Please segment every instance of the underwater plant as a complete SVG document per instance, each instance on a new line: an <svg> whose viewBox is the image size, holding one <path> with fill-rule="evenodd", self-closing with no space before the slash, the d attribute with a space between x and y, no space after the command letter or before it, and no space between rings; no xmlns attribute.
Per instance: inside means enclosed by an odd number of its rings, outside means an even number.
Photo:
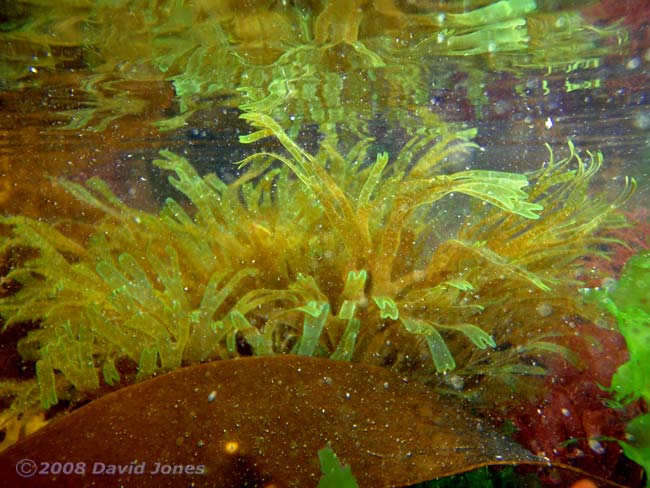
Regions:
<svg viewBox="0 0 650 488"><path fill-rule="evenodd" d="M612 377L610 386L606 389L613 397L612 405L619 408L642 399L645 403L645 412L632 419L626 426L626 440L617 440L626 456L642 466L646 472L647 486L650 486L650 414L646 411L650 404L650 303L648 299L648 291L650 287L650 251L642 250L630 258L624 265L620 279L613 285L600 289L585 289L586 296L596 301L617 320L619 330L625 339L629 353L629 360L620 366Z"/></svg>
<svg viewBox="0 0 650 488"><path fill-rule="evenodd" d="M48 82L47 74L58 68L73 66L80 77L77 90L84 94L78 106L61 111L70 128L103 129L116 118L141 114L148 102L146 94L134 89L135 84L168 81L173 83L179 110L157 124L162 129L180 128L192 115L213 105L215 97L235 108L246 101L238 89L245 87L268 90L276 80L298 80L291 106L272 114L275 119L294 117L295 125L336 123L358 119L370 120L379 113L376 93L389 92L390 107L383 107L383 117L415 131L427 113L413 114L405 107L428 105L432 72L438 86L454 86L447 69L439 73L433 67L441 57L466 60L460 70L468 72L472 81L467 88L470 101L478 107L485 104L484 85L486 70L516 72L573 70L576 66L593 67L627 41L627 31L616 25L595 28L575 9L556 11L533 0L502 0L494 2L446 2L413 6L394 1L292 1L272 2L253 0L241 3L224 0L183 1L135 0L116 2L90 2L62 1L50 6L32 0L22 0L9 7L0 27L0 64L7 86L29 86Z"/></svg>
<svg viewBox="0 0 650 488"><path fill-rule="evenodd" d="M591 153L583 160L570 143L568 158L550 160L530 175L484 170L445 171L450 161L474 147L467 134L445 131L414 137L390 163L386 152L369 158L370 140L362 140L344 156L325 139L315 155L301 148L272 118L260 112L241 115L258 131L240 138L245 144L272 137L280 143L284 152L262 151L240 162L241 177L228 184L211 174L201 177L185 158L164 150L154 164L173 173L168 180L184 196L185 203L169 197L158 214L127 207L101 179L93 178L82 185L66 181L59 182L81 203L105 214L96 225L76 224L85 229L86 239L65 232L70 222L48 223L19 216L1 217L0 223L11 231L2 244L2 253L19 255L5 279L20 283L20 289L0 299L4 330L26 321L39 323L18 344L23 361L35 363L36 379L2 384L2 396L13 398L12 414L48 410L62 399L72 401L100 394L103 387L141 380L192 363L249 355L294 354L373 363L401 371L479 402L496 401L501 390L480 386L511 383L519 375L543 375L540 354L569 352L553 338L572 329L569 317L591 314L578 291L579 259L610 240L599 232L625 224L617 211L635 188L632 180L615 200L588 194L589 182L602 163L601 153ZM449 224L447 213L467 204L466 196L477 202L453 238L441 235L436 227Z"/></svg>
<svg viewBox="0 0 650 488"><path fill-rule="evenodd" d="M336 454L331 447L328 446L318 451L318 456L321 469L323 474L318 484L318 488L358 488L358 485L352 473L349 465L342 466Z"/></svg>

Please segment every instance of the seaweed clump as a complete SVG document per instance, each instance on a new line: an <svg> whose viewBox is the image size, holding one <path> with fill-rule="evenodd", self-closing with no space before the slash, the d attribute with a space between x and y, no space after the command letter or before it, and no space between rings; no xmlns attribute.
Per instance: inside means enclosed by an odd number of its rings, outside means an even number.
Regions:
<svg viewBox="0 0 650 488"><path fill-rule="evenodd" d="M647 298L648 288L650 281L650 251L642 250L630 258L624 265L620 279L609 288L584 290L587 295L616 318L620 332L624 337L629 353L629 360L620 366L612 377L610 387L605 389L613 396L612 406L620 408L642 400L645 405L643 412L626 424L626 441L618 440L626 456L643 467L646 473L646 486L650 486L650 414L646 411L650 405L650 316L650 305Z"/></svg>
<svg viewBox="0 0 650 488"><path fill-rule="evenodd" d="M105 217L87 231L88 239L73 238L61 226L19 216L2 217L0 223L11 228L3 243L4 252L32 249L5 277L21 284L20 290L0 300L5 329L29 320L40 324L18 343L23 360L35 363L36 379L1 387L14 398L14 412L48 410L60 401L89 397L105 386L137 381L192 363L250 355L295 354L374 363L407 373L477 401L496 400L485 382L509 385L519 375L543 375L539 354L568 352L552 337L571 328L570 316L590 314L578 293L579 259L609 240L598 232L624 224L616 210L634 189L631 181L615 201L587 195L589 182L601 164L602 155L592 152L583 160L570 144L568 158L550 161L531 175L481 170L446 172L447 163L474 147L467 133L448 131L443 127L412 139L390 163L386 152L369 158L370 140L362 140L345 156L325 139L315 155L304 150L269 115L246 112L243 116L257 131L240 138L246 144L270 137L280 142L283 151L258 153L241 162L242 176L228 184L212 174L201 177L186 159L165 150L153 164L172 173L169 180L186 198L185 204L169 197L157 215L126 206L101 179L92 178L83 185L61 180L60 184L82 203L101 211ZM437 232L449 211L456 212L464 194L476 203L451 240Z"/></svg>

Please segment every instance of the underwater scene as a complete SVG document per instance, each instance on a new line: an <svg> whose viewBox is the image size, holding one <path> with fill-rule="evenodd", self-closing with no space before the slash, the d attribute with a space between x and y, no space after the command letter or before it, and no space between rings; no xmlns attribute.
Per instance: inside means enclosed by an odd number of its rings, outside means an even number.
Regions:
<svg viewBox="0 0 650 488"><path fill-rule="evenodd" d="M277 487L650 487L650 1L637 0L0 0L0 486Z"/></svg>

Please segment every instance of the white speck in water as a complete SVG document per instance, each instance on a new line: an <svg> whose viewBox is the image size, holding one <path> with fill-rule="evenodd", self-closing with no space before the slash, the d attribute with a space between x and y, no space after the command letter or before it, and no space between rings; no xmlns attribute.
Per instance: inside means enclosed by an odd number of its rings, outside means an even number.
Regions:
<svg viewBox="0 0 650 488"><path fill-rule="evenodd" d="M592 438L588 441L590 449L596 453L601 455L605 453L605 449L599 441L595 439Z"/></svg>
<svg viewBox="0 0 650 488"><path fill-rule="evenodd" d="M550 129L552 128L554 123L551 117L547 117L546 122L545 120L545 125L546 129Z"/></svg>
<svg viewBox="0 0 650 488"><path fill-rule="evenodd" d="M561 410L562 414L566 417L570 417L571 415L570 411L566 408L562 408Z"/></svg>
<svg viewBox="0 0 650 488"><path fill-rule="evenodd" d="M455 390L458 391L462 390L464 386L464 380L461 376L454 374L446 375L445 382Z"/></svg>
<svg viewBox="0 0 650 488"><path fill-rule="evenodd" d="M215 400L217 392L214 389L208 396L208 402L213 402Z"/></svg>

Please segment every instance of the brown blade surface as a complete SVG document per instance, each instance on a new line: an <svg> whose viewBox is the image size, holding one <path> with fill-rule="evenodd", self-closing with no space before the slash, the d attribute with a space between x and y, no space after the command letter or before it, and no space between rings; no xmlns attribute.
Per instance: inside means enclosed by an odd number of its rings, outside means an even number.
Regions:
<svg viewBox="0 0 650 488"><path fill-rule="evenodd" d="M62 486L78 487L247 486L317 486L320 474L316 452L329 444L343 463L349 463L360 487L404 486L468 470L487 464L538 464L538 459L462 411L461 407L421 386L375 366L295 356L233 359L184 368L104 396L41 429L0 455L0 487Z"/></svg>

